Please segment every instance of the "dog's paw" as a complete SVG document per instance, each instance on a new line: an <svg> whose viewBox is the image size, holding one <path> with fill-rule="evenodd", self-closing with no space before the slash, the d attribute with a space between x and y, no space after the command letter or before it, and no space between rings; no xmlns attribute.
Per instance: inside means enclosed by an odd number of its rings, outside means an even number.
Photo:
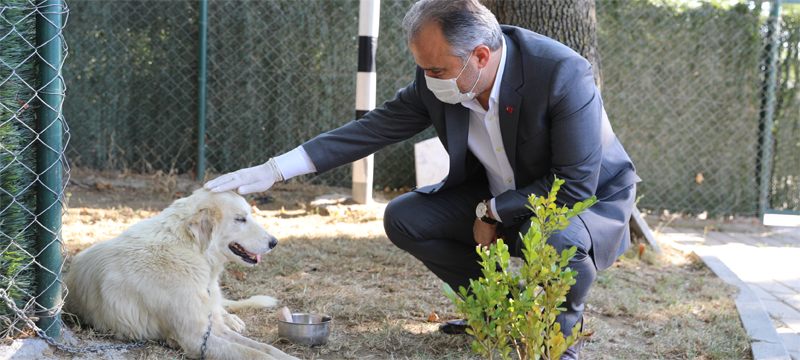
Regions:
<svg viewBox="0 0 800 360"><path fill-rule="evenodd" d="M237 316L232 314L226 313L223 318L226 325L234 331L240 333L245 330L245 323Z"/></svg>

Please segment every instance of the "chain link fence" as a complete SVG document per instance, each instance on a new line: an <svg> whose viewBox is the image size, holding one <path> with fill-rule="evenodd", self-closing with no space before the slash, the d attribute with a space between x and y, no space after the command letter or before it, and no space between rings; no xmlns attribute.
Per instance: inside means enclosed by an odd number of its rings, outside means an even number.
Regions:
<svg viewBox="0 0 800 360"><path fill-rule="evenodd" d="M760 2L747 1L729 8L703 3L693 7L666 5L661 1L597 0L598 37L603 77L603 95L613 126L637 165L641 177L639 206L646 209L752 215L758 210L759 119L764 71L765 15L759 12ZM354 115L358 0L289 0L247 1L222 0L209 2L208 103L206 141L208 169L218 174L265 161L269 157L291 149L319 133L348 122ZM163 171L192 172L196 164L197 112L198 5L196 1L113 1L72 0L74 20L69 27L73 56L65 71L71 94L64 107L77 140L68 150L74 164L101 169L125 169L142 172ZM396 90L412 80L414 64L401 33L400 22L413 0L383 0L377 58L378 102L392 98ZM798 112L783 95L785 107L776 118L774 166L769 200L774 208L800 210L797 181L800 171L796 132ZM413 142L434 135L430 129L410 141L388 147L376 153L375 188L414 186ZM349 187L350 167L343 167L317 177L305 176L298 180Z"/></svg>
<svg viewBox="0 0 800 360"><path fill-rule="evenodd" d="M73 133L79 140L70 145L68 156L74 164L99 169L128 169L141 172L168 171L172 170L185 172L193 169L196 153L194 144L197 112L198 12L196 1L70 1L71 21L67 30L72 49L65 73L70 94L64 106Z"/></svg>
<svg viewBox="0 0 800 360"><path fill-rule="evenodd" d="M157 1L70 1L70 61L64 64L66 7L54 1L4 0L0 9L0 300L0 339L31 329L30 318L37 318L44 332L59 328L61 253L60 221L65 181L69 174L64 152L79 166L145 172L192 172L196 164L198 35L199 4L189 0ZM758 206L759 123L763 107L765 20L758 3L746 2L728 8L702 4L691 8L644 1L597 0L597 17L605 104L616 131L637 165L641 177L639 206L647 209L753 215ZM224 172L259 163L354 117L358 0L287 0L253 1L218 0L210 2L207 154L210 171ZM800 211L800 93L796 84L800 74L800 15L788 12L782 21L774 124L768 154L770 162L769 209ZM413 77L414 64L399 25L412 0L382 0L378 56L378 100L388 100ZM413 142L433 136L431 128L407 142L390 146L376 154L375 184L377 188L414 186ZM351 171L344 167L316 177L305 176L299 180L348 187ZM66 101L62 68L71 92Z"/></svg>
<svg viewBox="0 0 800 360"><path fill-rule="evenodd" d="M639 186L639 205L644 208L678 210L696 212L755 214L758 197L756 166L758 151L758 125L762 78L760 68L763 55L762 19L744 3L728 10L707 4L694 8L682 8L675 6L657 6L641 1L598 1L598 40L602 58L603 94L607 111L617 134L632 158L643 181Z"/></svg>
<svg viewBox="0 0 800 360"><path fill-rule="evenodd" d="M61 71L66 53L62 31L67 12L66 7L55 1L4 0L0 9L0 299L0 338L12 336L29 328L30 317L37 318L39 327L46 332L51 333L60 329L59 317L61 300L61 241L60 232L65 178L69 174L64 155L69 133L62 112L61 106L65 93ZM29 318L19 316L20 312Z"/></svg>
<svg viewBox="0 0 800 360"><path fill-rule="evenodd" d="M358 0L338 1L294 0L247 2L234 1L211 1L209 9L209 100L207 142L210 171L225 172L265 161L268 157L288 151L319 133L338 127L353 118L355 106L355 75L357 67ZM400 28L403 15L414 1L382 1L377 57L378 99L391 99L396 91L412 80L415 65L407 49ZM375 185L396 187L413 185L413 142L433 136L432 128L406 143L390 146L376 154L376 166ZM315 182L347 186L351 180L350 167L341 167L315 178L304 177Z"/></svg>

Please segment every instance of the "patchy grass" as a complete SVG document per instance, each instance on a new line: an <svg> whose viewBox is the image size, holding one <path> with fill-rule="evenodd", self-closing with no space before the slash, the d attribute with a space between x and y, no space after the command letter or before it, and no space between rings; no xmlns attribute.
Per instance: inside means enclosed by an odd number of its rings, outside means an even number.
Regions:
<svg viewBox="0 0 800 360"><path fill-rule="evenodd" d="M273 296L295 311L328 313L335 320L328 345L312 348L293 345L277 338L277 309L247 310L237 313L247 323L246 336L272 344L293 355L308 359L472 359L468 337L443 335L437 332L438 322L427 321L435 314L442 320L455 318L454 308L443 295L440 282L416 260L390 243L383 232L380 207L345 206L328 216L322 216L307 208L308 199L333 189L291 185L281 185L264 198L260 198L256 217L264 227L279 239L279 246L256 267L229 266L222 278L223 292L234 299L263 294ZM750 359L749 343L739 321L733 301L735 290L718 279L700 263L667 248L663 254L629 252L610 269L601 272L591 292L586 314L587 328L594 333L581 354L588 359ZM154 214L170 202L174 194L142 189L83 187L71 187L70 207L64 219L64 237L69 254L73 254L91 244L114 236L133 223ZM168 359L183 358L179 351L153 343L143 349L82 357L86 359ZM90 329L75 329L75 335L83 343L110 342L109 338ZM63 354L59 358L68 359L71 355Z"/></svg>
<svg viewBox="0 0 800 360"><path fill-rule="evenodd" d="M751 359L750 346L747 335L742 328L733 299L736 293L736 289L722 282L695 257L685 256L663 245L664 254L657 255L650 253L638 259L635 251L629 251L612 268L600 273L590 296L589 308L587 312L589 328L595 331L587 348L592 354L592 359L638 359L651 358L674 359Z"/></svg>

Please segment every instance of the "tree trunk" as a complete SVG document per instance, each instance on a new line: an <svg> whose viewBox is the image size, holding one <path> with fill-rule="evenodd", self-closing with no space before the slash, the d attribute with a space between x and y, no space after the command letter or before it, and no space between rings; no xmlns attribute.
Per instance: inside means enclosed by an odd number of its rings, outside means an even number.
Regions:
<svg viewBox="0 0 800 360"><path fill-rule="evenodd" d="M565 44L589 60L593 67L596 83L599 87L601 83L600 58L597 49L596 22L596 10L594 0L482 0L482 3L494 13L501 24L513 25L528 29L552 38Z"/></svg>

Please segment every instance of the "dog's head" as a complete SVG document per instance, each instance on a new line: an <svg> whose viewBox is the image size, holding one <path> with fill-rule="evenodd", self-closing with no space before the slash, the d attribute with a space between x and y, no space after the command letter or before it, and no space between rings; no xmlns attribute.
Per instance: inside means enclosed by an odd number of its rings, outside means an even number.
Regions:
<svg viewBox="0 0 800 360"><path fill-rule="evenodd" d="M224 261L233 261L248 265L256 265L260 260L262 255L267 253L277 245L277 239L271 235L254 220L251 208L243 197L233 192L214 193L204 189L198 189L186 200L195 207L195 213L188 222L188 229L194 238L209 255Z"/></svg>

